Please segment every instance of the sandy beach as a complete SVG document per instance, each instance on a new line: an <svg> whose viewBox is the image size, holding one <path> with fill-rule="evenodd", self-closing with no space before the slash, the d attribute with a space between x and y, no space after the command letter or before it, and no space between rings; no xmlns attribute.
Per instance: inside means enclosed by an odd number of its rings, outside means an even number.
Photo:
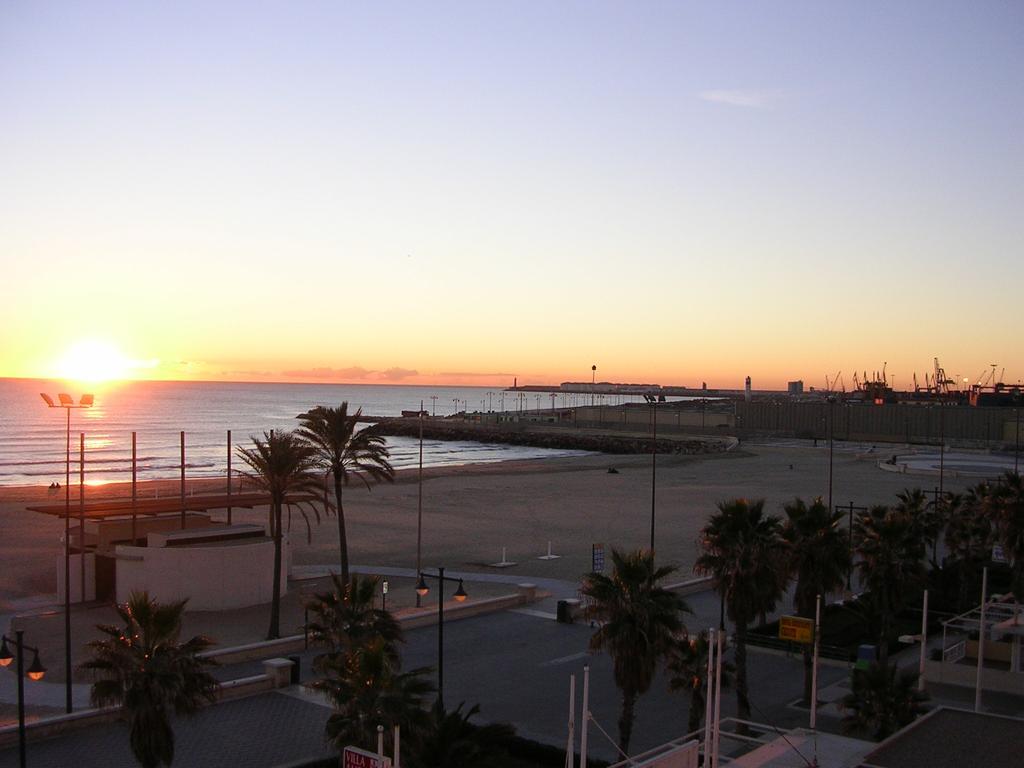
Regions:
<svg viewBox="0 0 1024 768"><path fill-rule="evenodd" d="M508 559L519 564L505 571L530 576L575 579L590 569L592 543L631 549L649 542L651 503L651 464L649 456L594 456L437 468L423 471L423 563L470 571L488 571L506 549ZM768 510L781 514L782 504L795 496L812 497L827 492L828 450L808 444L752 445L730 453L697 457L658 456L655 541L659 555L689 574L696 555L696 535L719 501L741 496L766 499ZM4 522L3 569L0 573L0 612L14 612L55 595L62 520L25 510L27 502L64 499L42 487L0 488L0 513ZM358 483L345 490L345 505L352 562L361 565L411 567L415 564L417 496L416 470L405 470L392 485L375 485L370 492ZM834 503L885 503L906 486L933 487L935 479L882 472L870 461L858 460L853 452L839 449L834 456ZM332 517L313 527L310 542L299 518L291 531L296 565L336 564L337 529ZM177 480L140 484L140 495L177 494ZM125 485L87 487L87 499L126 495ZM266 510L236 510L236 519L265 523ZM223 487L223 480L187 481L188 492ZM540 560L549 543L560 559ZM947 478L946 487L952 489L965 482ZM72 505L76 504L78 488L72 488Z"/></svg>

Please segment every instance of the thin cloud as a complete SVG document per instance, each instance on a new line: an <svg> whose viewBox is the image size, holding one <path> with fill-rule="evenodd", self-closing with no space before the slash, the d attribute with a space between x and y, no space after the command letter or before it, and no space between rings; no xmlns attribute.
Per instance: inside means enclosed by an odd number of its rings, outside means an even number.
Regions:
<svg viewBox="0 0 1024 768"><path fill-rule="evenodd" d="M706 101L733 106L759 109L771 106L777 99L777 93L766 91L738 89L712 90L703 91L698 94L699 98Z"/></svg>
<svg viewBox="0 0 1024 768"><path fill-rule="evenodd" d="M482 378L503 377L511 377L516 374L500 372L492 373L470 372L441 372L439 376L450 377L471 378L478 377Z"/></svg>
<svg viewBox="0 0 1024 768"><path fill-rule="evenodd" d="M391 381L397 381L406 378L418 375L418 371L413 369L406 369L397 367L393 367L383 371L380 374L381 378Z"/></svg>

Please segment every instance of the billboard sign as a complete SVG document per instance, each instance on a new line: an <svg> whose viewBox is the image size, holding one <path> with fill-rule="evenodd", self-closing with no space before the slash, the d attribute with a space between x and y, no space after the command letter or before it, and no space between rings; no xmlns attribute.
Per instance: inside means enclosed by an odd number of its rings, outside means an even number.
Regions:
<svg viewBox="0 0 1024 768"><path fill-rule="evenodd" d="M810 619L792 616L781 616L779 623L779 639L805 644L809 644L813 642L814 627L814 622Z"/></svg>

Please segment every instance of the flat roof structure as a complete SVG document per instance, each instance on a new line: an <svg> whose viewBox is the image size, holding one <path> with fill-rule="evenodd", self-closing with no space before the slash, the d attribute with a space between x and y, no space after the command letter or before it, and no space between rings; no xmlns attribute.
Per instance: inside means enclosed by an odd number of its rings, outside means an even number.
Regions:
<svg viewBox="0 0 1024 768"><path fill-rule="evenodd" d="M134 514L154 516L183 512L204 512L215 509L238 508L251 508L270 505L270 494L250 492L234 494L206 494L190 496L168 496L160 498L137 499L134 503L129 499L124 498L88 501L81 505L73 501L68 507L63 503L38 504L27 506L27 510L63 518L67 512L71 517L97 520ZM286 503L296 504L318 501L318 497L308 494L287 498Z"/></svg>
<svg viewBox="0 0 1024 768"><path fill-rule="evenodd" d="M936 768L940 766L970 766L974 768L1010 768L1021 764L1022 746L1024 742L1024 720L1015 718L944 707L939 707L887 739L876 749L864 758L862 768Z"/></svg>

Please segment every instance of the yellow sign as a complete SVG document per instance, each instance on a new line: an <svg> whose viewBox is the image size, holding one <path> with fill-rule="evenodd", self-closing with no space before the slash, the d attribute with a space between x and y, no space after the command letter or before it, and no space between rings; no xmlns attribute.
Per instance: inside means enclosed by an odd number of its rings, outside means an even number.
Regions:
<svg viewBox="0 0 1024 768"><path fill-rule="evenodd" d="M808 644L813 643L814 622L810 619L800 617L788 616L781 616L779 624L779 638L799 643Z"/></svg>

